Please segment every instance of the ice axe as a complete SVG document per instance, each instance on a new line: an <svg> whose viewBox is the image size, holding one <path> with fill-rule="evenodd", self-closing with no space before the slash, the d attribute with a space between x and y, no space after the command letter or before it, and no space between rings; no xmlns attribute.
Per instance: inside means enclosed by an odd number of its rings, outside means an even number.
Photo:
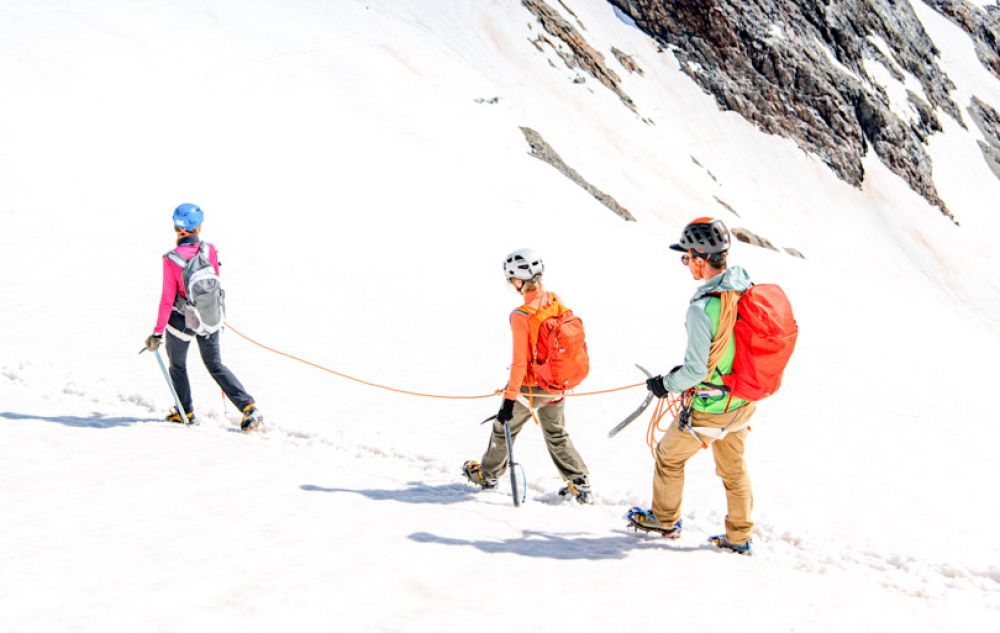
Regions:
<svg viewBox="0 0 1000 633"><path fill-rule="evenodd" d="M654 397L653 391L648 391L644 399L637 409L609 431L608 436L609 438L613 437L638 417L648 408ZM653 377L650 372L641 366L637 364L635 366L649 378Z"/></svg>
<svg viewBox="0 0 1000 633"><path fill-rule="evenodd" d="M514 462L512 448L512 439L509 424L506 420L503 424L504 435L508 454L508 468L510 475L510 480L512 491L513 503L515 507L519 507L521 502L518 492L516 475L515 470L515 466L520 466ZM480 423L483 424L497 419L497 415L492 415Z"/></svg>
<svg viewBox="0 0 1000 633"><path fill-rule="evenodd" d="M153 351L155 356L173 398L179 416L181 416L182 420L187 416L181 404L172 381L170 377L165 364L163 361L158 349ZM138 354L148 350L144 348Z"/></svg>

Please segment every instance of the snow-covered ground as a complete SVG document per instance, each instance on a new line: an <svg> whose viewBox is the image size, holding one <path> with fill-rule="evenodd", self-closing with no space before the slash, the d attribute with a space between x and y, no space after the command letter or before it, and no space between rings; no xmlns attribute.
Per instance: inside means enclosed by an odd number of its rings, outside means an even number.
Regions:
<svg viewBox="0 0 1000 633"><path fill-rule="evenodd" d="M553 1L618 73L639 115L587 75L582 85L556 55L531 45L541 28L519 2L120 1L6 0L0 8L0 205L4 270L0 283L0 631L512 631L633 629L801 631L993 630L1000 621L1000 545L995 537L998 428L990 398L1000 346L1000 283L996 280L999 184L982 159L971 119L964 129L940 113L946 132L931 139L936 185L962 226L955 227L872 156L863 190L852 189L788 140L764 135L733 113L724 113L656 45L599 0ZM760 405L747 451L755 493L755 558L720 555L703 542L721 529L725 498L708 456L700 455L688 466L684 536L677 544L643 539L623 529L627 506L649 503L652 465L641 419L611 441L605 435L643 396L639 390L572 400L567 407L571 434L592 472L596 505L559 504L557 478L536 428L527 428L515 447L528 479L528 503L515 511L507 489L479 494L460 480L458 466L484 449L487 430L478 424L499 402L416 399L344 381L224 334L224 359L255 396L267 418L267 432L245 436L192 351L190 366L201 426L186 430L159 422L171 401L154 359L136 353L156 318L161 254L171 247L170 211L184 200L206 209L205 238L220 246L231 324L266 344L370 381L434 393L483 394L503 385L509 353L507 314L518 302L502 281L499 264L508 251L528 245L546 256L547 284L586 320L593 367L587 390L639 382L635 361L661 373L681 361L684 305L696 286L667 247L687 219L709 213L805 254L806 260L737 243L731 256L758 280L781 283L794 303L802 337L780 394ZM964 108L973 94L1000 108L1000 84L977 61L970 38L943 17L916 3ZM549 166L531 157L519 125L538 130L569 165L631 210L639 222L627 224ZM645 75L630 74L610 55L612 45L634 56Z"/></svg>

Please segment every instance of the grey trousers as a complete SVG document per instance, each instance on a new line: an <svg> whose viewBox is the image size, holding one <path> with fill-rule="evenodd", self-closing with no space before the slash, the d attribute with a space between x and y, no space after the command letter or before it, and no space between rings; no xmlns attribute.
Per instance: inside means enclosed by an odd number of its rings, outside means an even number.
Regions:
<svg viewBox="0 0 1000 633"><path fill-rule="evenodd" d="M573 444L565 428L565 418L564 414L565 402L561 394L554 394L537 389L522 388L522 393L527 400L533 401L550 457L564 480L571 480L588 474L588 469ZM494 420L489 445L481 460L481 467L484 475L488 478L496 479L506 471L508 464L507 446L502 423ZM526 423L532 419L531 410L516 400L513 412L513 417L509 423L512 443Z"/></svg>

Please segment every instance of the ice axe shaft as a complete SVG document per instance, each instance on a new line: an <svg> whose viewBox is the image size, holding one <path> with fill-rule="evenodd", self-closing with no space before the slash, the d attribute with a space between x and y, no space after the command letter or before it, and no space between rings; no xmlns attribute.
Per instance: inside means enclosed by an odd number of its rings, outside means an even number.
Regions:
<svg viewBox="0 0 1000 633"><path fill-rule="evenodd" d="M510 479L512 491L513 503L515 507L520 507L520 500L518 492L515 469L516 464L513 459L512 440L512 436L508 422L502 422L507 451L508 463L508 468L510 475ZM492 415L481 422L480 424L484 424L491 421L497 420L497 415Z"/></svg>
<svg viewBox="0 0 1000 633"><path fill-rule="evenodd" d="M508 456L508 467L512 492L513 503L515 507L520 507L520 502L516 478L515 467L516 465L513 458L512 443L512 436L510 430L509 424L506 420L503 425L505 439Z"/></svg>
<svg viewBox="0 0 1000 633"><path fill-rule="evenodd" d="M186 413L181 404L172 381L170 377L165 364L163 361L158 349L153 351L170 391L178 413L183 421L186 417Z"/></svg>

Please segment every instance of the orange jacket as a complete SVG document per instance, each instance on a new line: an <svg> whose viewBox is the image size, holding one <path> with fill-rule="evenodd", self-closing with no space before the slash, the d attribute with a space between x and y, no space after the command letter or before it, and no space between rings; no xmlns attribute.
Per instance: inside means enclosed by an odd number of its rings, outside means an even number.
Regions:
<svg viewBox="0 0 1000 633"><path fill-rule="evenodd" d="M512 334L512 359L509 380L503 397L507 399L514 399L519 395L521 386L535 387L536 383L530 371L530 363L534 355L531 344L531 318L525 313L516 309L510 314L510 322ZM536 290L525 293L522 305L528 305L540 309L551 304L550 294L540 286Z"/></svg>

